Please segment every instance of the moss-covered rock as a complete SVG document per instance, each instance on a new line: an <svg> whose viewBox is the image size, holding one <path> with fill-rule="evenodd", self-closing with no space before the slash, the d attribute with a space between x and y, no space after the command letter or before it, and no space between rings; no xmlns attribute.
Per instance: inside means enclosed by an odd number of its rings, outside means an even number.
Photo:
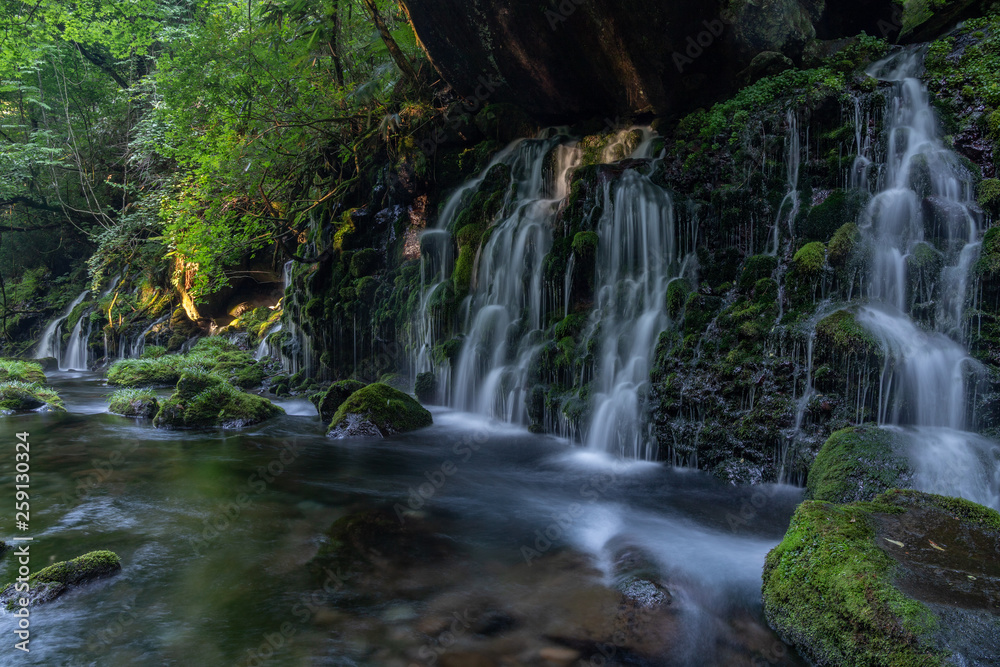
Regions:
<svg viewBox="0 0 1000 667"><path fill-rule="evenodd" d="M154 420L154 425L161 428L185 428L221 426L225 428L236 428L258 423L285 412L265 398L244 392L217 375L204 372L193 371L184 373L178 382L175 391L161 406Z"/></svg>
<svg viewBox="0 0 1000 667"><path fill-rule="evenodd" d="M114 363L108 371L107 378L109 384L126 387L149 387L168 386L176 384L184 373L202 371L215 373L238 387L247 388L259 386L267 376L266 368L246 351L241 350L230 341L217 337L207 337L199 340L188 354L162 354L155 356L121 360Z"/></svg>
<svg viewBox="0 0 1000 667"><path fill-rule="evenodd" d="M129 388L116 391L108 398L110 412L128 417L145 418L153 418L159 410L159 405L155 392L150 389L143 389Z"/></svg>
<svg viewBox="0 0 1000 667"><path fill-rule="evenodd" d="M26 599L30 605L52 601L72 588L93 580L116 574L122 570L121 559L112 551L93 551L71 560L55 563L29 576L28 581L29 591L18 591L14 583L8 584L0 594L0 602L9 611L20 607L20 599Z"/></svg>
<svg viewBox="0 0 1000 667"><path fill-rule="evenodd" d="M38 362L13 359L0 359L0 382L5 381L16 381L28 383L43 384L47 381L42 366Z"/></svg>
<svg viewBox="0 0 1000 667"><path fill-rule="evenodd" d="M370 436L386 437L390 435L413 430L432 425L432 415L410 396L383 383L374 383L353 393L338 409L330 423L328 434L333 437Z"/></svg>
<svg viewBox="0 0 1000 667"><path fill-rule="evenodd" d="M414 386L414 392L418 400L422 403L429 403L435 400L438 387L437 378L433 372L427 372L416 375Z"/></svg>
<svg viewBox="0 0 1000 667"><path fill-rule="evenodd" d="M65 410L63 403L57 392L41 384L17 381L0 382L0 411L5 413L34 411L43 408L55 410Z"/></svg>
<svg viewBox="0 0 1000 667"><path fill-rule="evenodd" d="M332 384L326 389L313 395L309 398L316 408L321 419L325 423L329 423L340 406L349 396L360 389L364 388L365 384L355 380L342 380Z"/></svg>
<svg viewBox="0 0 1000 667"><path fill-rule="evenodd" d="M862 426L843 429L832 434L818 454L809 472L807 494L810 498L827 502L846 503L863 500L870 501L880 494L891 489L909 487L913 473L903 450L903 438L899 432L871 426Z"/></svg>
<svg viewBox="0 0 1000 667"><path fill-rule="evenodd" d="M749 291L755 285L757 281L763 278L769 278L777 267L777 258L772 255L763 254L750 257L747 260L738 282L740 289Z"/></svg>
<svg viewBox="0 0 1000 667"><path fill-rule="evenodd" d="M119 360L110 367L107 374L108 384L125 387L155 387L174 385L186 371L200 369L197 365L191 362L186 356L176 355L168 355L163 357Z"/></svg>
<svg viewBox="0 0 1000 667"><path fill-rule="evenodd" d="M859 324L851 311L845 310L840 310L820 320L816 327L816 341L824 353L831 352L847 355L880 355L878 344L874 337Z"/></svg>
<svg viewBox="0 0 1000 667"><path fill-rule="evenodd" d="M798 507L785 538L766 558L763 581L764 612L771 626L813 663L821 665L908 665L987 664L1000 642L1000 624L994 606L1000 587L1000 561L996 550L1000 533L1000 514L967 501L909 491L889 491L872 501L841 505L808 500Z"/></svg>

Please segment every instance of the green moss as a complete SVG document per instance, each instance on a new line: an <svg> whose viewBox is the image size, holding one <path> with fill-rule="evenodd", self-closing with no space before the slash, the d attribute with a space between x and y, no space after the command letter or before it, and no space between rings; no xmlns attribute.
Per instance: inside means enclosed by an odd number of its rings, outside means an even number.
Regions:
<svg viewBox="0 0 1000 667"><path fill-rule="evenodd" d="M213 372L238 387L247 388L261 385L267 374L265 368L248 353L239 349L236 345L220 337L207 337L199 340L187 355L163 355L146 358L121 360L112 365L107 374L108 384L126 387L168 386L177 383L185 372Z"/></svg>
<svg viewBox="0 0 1000 667"><path fill-rule="evenodd" d="M168 386L176 383L184 372L202 368L198 363L185 356L169 355L157 358L128 359L116 361L107 372L108 384L126 387Z"/></svg>
<svg viewBox="0 0 1000 667"><path fill-rule="evenodd" d="M1000 227L991 227L985 234L981 245L980 254L974 267L974 272L980 277L1000 275Z"/></svg>
<svg viewBox="0 0 1000 667"><path fill-rule="evenodd" d="M925 606L903 595L893 584L895 562L876 545L875 523L868 503L840 506L814 501L804 501L796 511L784 539L766 558L763 579L764 610L769 623L785 641L794 645L810 660L818 664L927 666L944 664L944 655L933 647L929 638L936 626L935 618Z"/></svg>
<svg viewBox="0 0 1000 667"><path fill-rule="evenodd" d="M205 427L215 426L238 427L254 424L285 412L263 397L243 392L219 376L201 371L193 371L182 374L173 394L162 404L154 420L154 426L164 428Z"/></svg>
<svg viewBox="0 0 1000 667"><path fill-rule="evenodd" d="M553 337L557 340L569 337L574 338L579 334L586 322L586 316L580 313L572 313L564 318L554 326Z"/></svg>
<svg viewBox="0 0 1000 667"><path fill-rule="evenodd" d="M876 340L862 327L857 322L853 313L842 309L826 317L817 324L816 331L816 343L838 353L845 354L879 354L879 349Z"/></svg>
<svg viewBox="0 0 1000 667"><path fill-rule="evenodd" d="M691 292L691 288L690 284L686 279L678 278L669 282L667 288L666 297L668 312L672 318L676 318L681 314L688 296Z"/></svg>
<svg viewBox="0 0 1000 667"><path fill-rule="evenodd" d="M0 359L0 381L16 381L28 383L43 384L46 382L46 377L40 364L36 362L12 359Z"/></svg>
<svg viewBox="0 0 1000 667"><path fill-rule="evenodd" d="M829 194L824 201L810 209L808 214L797 229L800 237L806 241L828 241L838 229L844 225L855 221L863 205L867 193L859 192L849 192L838 189Z"/></svg>
<svg viewBox="0 0 1000 667"><path fill-rule="evenodd" d="M572 245L572 252L582 261L593 261L596 256L597 250L599 243L599 237L595 232L589 231L579 232L573 236Z"/></svg>
<svg viewBox="0 0 1000 667"><path fill-rule="evenodd" d="M792 261L794 270L799 276L806 277L813 277L817 276L822 272L826 259L826 246L821 242L811 242L799 249L795 254Z"/></svg>
<svg viewBox="0 0 1000 667"><path fill-rule="evenodd" d="M167 354L167 350L164 346L154 345L149 345L144 347L143 351L139 358L148 359L156 359L162 357Z"/></svg>
<svg viewBox="0 0 1000 667"><path fill-rule="evenodd" d="M839 268L845 265L853 252L856 245L861 239L861 234L855 222L847 222L836 231L830 241L828 249L828 260L831 266Z"/></svg>
<svg viewBox="0 0 1000 667"><path fill-rule="evenodd" d="M414 385L414 392L417 398L420 402L425 404L434 400L438 388L437 377L433 372L425 372L417 375Z"/></svg>
<svg viewBox="0 0 1000 667"><path fill-rule="evenodd" d="M159 410L159 405L155 392L150 389L127 388L116 391L108 397L109 411L113 413L129 417L153 418Z"/></svg>
<svg viewBox="0 0 1000 667"><path fill-rule="evenodd" d="M65 410L62 401L57 392L40 384L15 381L0 382L0 411L7 412L23 412L35 410L45 406L57 410Z"/></svg>
<svg viewBox="0 0 1000 667"><path fill-rule="evenodd" d="M364 387L364 383L354 380L344 380L332 383L326 390L313 394L310 398L317 410L320 417L324 423L329 423L340 406L350 395Z"/></svg>
<svg viewBox="0 0 1000 667"><path fill-rule="evenodd" d="M414 399L408 395L383 383L374 383L353 393L338 409L331 421L329 431L334 431L347 427L349 415L354 415L374 425L384 436L413 430L432 425L432 415Z"/></svg>
<svg viewBox="0 0 1000 667"><path fill-rule="evenodd" d="M379 257L377 251L372 248L363 248L352 255L350 262L350 272L353 277L360 278L371 275L378 267Z"/></svg>
<svg viewBox="0 0 1000 667"><path fill-rule="evenodd" d="M977 504L962 498L957 498L925 493L912 490L903 490L895 489L882 494L874 500L874 504L906 509L931 507L939 509L959 519L966 524L975 525L994 533L1000 532L1000 514L994 509Z"/></svg>
<svg viewBox="0 0 1000 667"><path fill-rule="evenodd" d="M759 279L771 277L777 266L777 257L770 255L756 255L747 259L743 270L739 278L738 284L741 290L750 291Z"/></svg>
<svg viewBox="0 0 1000 667"><path fill-rule="evenodd" d="M872 500L878 495L890 489L907 486L913 474L904 453L900 435L896 432L871 426L862 426L843 429L832 434L818 454L809 472L807 488L808 497L826 502L845 503L863 500Z"/></svg>
<svg viewBox="0 0 1000 667"><path fill-rule="evenodd" d="M121 560L115 553L106 550L90 552L74 559L52 564L33 574L29 578L29 584L42 583L78 584L88 580L115 573L121 570Z"/></svg>

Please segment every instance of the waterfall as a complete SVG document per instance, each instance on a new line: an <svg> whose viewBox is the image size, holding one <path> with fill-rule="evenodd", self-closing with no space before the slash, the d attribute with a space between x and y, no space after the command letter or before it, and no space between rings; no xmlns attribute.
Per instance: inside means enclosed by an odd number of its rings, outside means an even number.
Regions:
<svg viewBox="0 0 1000 667"><path fill-rule="evenodd" d="M268 356L270 356L281 359L281 353L270 341L271 337L282 330L282 325L280 321L272 326L265 334L257 348L254 354L255 360L259 361Z"/></svg>
<svg viewBox="0 0 1000 667"><path fill-rule="evenodd" d="M922 52L910 51L875 64L869 73L893 84L886 111L886 159L879 176L879 189L858 222L871 258L863 289L870 302L856 312L857 322L874 336L885 356L879 391L878 422L887 427L902 427L916 475L916 488L963 497L998 508L998 446L964 429L972 428L968 392L980 368L960 343L969 271L978 254L979 222L973 206L972 179L955 154L943 146L925 88L916 77L922 65ZM945 267L938 282L938 310L931 329L913 319L910 262L928 234L941 241ZM926 209L938 212L925 220Z"/></svg>
<svg viewBox="0 0 1000 667"><path fill-rule="evenodd" d="M61 326L67 320L73 309L83 301L89 293L89 290L84 290L81 294L76 297L67 307L61 315L53 320L46 326L36 349L35 358L39 359L53 357L60 361L61 339Z"/></svg>
<svg viewBox="0 0 1000 667"><path fill-rule="evenodd" d="M146 345L146 336L150 333L158 326L169 320L171 314L169 313L157 319L148 326L135 338L130 347L129 358L139 358L144 352Z"/></svg>
<svg viewBox="0 0 1000 667"><path fill-rule="evenodd" d="M88 356L88 342L92 329L92 324L87 312L80 316L71 333L70 340L65 353L59 363L60 370L84 371L89 369ZM83 321L87 320L86 334L83 333Z"/></svg>
<svg viewBox="0 0 1000 667"><path fill-rule="evenodd" d="M633 458L655 459L654 439L644 430L645 419L641 407L659 334L667 327L666 292L669 281L683 273L672 202L667 192L634 169L627 169L611 189L611 184L605 184L604 213L598 224L599 237L596 306L592 318L598 325L600 346L595 383L594 411L587 437L587 447Z"/></svg>
<svg viewBox="0 0 1000 667"><path fill-rule="evenodd" d="M787 133L786 138L786 153L785 158L787 173L787 193L779 205L773 229L772 247L769 254L778 255L780 248L780 231L782 219L786 219L790 231L800 209L800 203L798 191L799 171L801 160L800 140L798 128L797 117L793 111L789 110L786 114ZM786 204L790 204L790 210L786 217L784 214Z"/></svg>
<svg viewBox="0 0 1000 667"><path fill-rule="evenodd" d="M511 186L501 212L477 258L475 272L475 290L468 303L467 334L453 378L454 404L460 409L484 413L510 421L524 421L526 392L532 361L540 350L546 305L543 298L543 263L552 243L552 227L568 193L568 173L579 161L579 150L563 143L565 137L557 136L547 139L523 140L503 158L511 170ZM555 164L550 177L546 179L545 163L551 153Z"/></svg>

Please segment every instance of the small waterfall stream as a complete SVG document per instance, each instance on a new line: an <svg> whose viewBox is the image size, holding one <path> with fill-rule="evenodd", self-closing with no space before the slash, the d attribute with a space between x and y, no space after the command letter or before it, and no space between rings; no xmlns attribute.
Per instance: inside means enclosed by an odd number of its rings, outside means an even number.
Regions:
<svg viewBox="0 0 1000 667"><path fill-rule="evenodd" d="M59 363L60 370L84 371L89 369L88 358L89 360L88 342L92 329L92 324L88 312L82 314L76 323L71 333L69 343L65 353ZM85 334L83 327L84 320L88 321Z"/></svg>
<svg viewBox="0 0 1000 667"><path fill-rule="evenodd" d="M997 508L1000 486L996 444L966 430L974 427L969 400L970 387L978 378L980 366L960 343L969 272L978 254L979 222L974 212L972 178L956 156L942 144L926 89L916 77L922 66L922 52L913 49L874 65L869 73L893 84L886 111L887 146L878 191L858 221L872 260L863 286L870 303L857 309L856 320L875 337L885 357L879 390L878 420L881 425L904 428L918 489L961 496ZM931 233L944 249L944 267L938 286L938 307L933 323L919 323L912 312L911 262L916 251L939 252L922 247ZM925 213L928 202L935 215Z"/></svg>
<svg viewBox="0 0 1000 667"><path fill-rule="evenodd" d="M70 303L62 314L50 322L44 329L35 354L35 359L56 358L62 364L60 351L62 346L62 338L61 328L72 312L89 294L90 290L84 290Z"/></svg>

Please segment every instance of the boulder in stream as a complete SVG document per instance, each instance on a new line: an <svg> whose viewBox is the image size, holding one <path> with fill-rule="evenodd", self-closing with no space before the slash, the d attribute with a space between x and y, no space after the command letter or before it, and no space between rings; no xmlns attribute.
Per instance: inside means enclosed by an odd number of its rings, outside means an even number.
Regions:
<svg viewBox="0 0 1000 667"><path fill-rule="evenodd" d="M384 437L429 426L433 423L431 414L409 395L382 383L374 383L352 393L339 407L330 423L327 435L335 438L356 437Z"/></svg>
<svg viewBox="0 0 1000 667"><path fill-rule="evenodd" d="M212 427L236 428L258 423L285 412L281 408L262 397L242 391L214 374L195 371L184 373L178 382L175 391L162 405L154 420L154 425L161 428Z"/></svg>
<svg viewBox="0 0 1000 667"><path fill-rule="evenodd" d="M310 401L314 404L323 423L329 423L343 402L355 392L365 387L365 384L359 381L347 379L333 383L326 389L310 396Z"/></svg>
<svg viewBox="0 0 1000 667"><path fill-rule="evenodd" d="M52 601L74 587L101 578L116 574L122 570L120 558L112 551L103 550L90 552L71 560L55 563L31 575L28 579L29 590L25 591L18 591L15 583L8 584L0 594L0 604L8 610L18 608L20 599L27 599L29 606Z"/></svg>
<svg viewBox="0 0 1000 667"><path fill-rule="evenodd" d="M816 665L993 665L1000 648L1000 513L964 500L896 489L879 496L874 501L841 505L809 500L800 505L782 542L767 555L763 579L763 599L766 618L779 635Z"/></svg>

